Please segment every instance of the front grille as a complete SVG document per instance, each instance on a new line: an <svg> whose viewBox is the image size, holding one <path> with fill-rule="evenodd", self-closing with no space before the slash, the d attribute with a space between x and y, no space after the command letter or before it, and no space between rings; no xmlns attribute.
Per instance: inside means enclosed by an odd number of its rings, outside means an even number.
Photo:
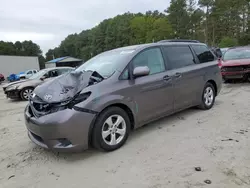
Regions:
<svg viewBox="0 0 250 188"><path fill-rule="evenodd" d="M31 114L32 114L37 118L38 118L45 115L56 112L62 110L64 110L66 107L66 105L61 105L61 103L47 103L37 96L36 96L30 100L30 108L32 112Z"/></svg>
<svg viewBox="0 0 250 188"><path fill-rule="evenodd" d="M17 98L18 96L18 92L16 91L5 91L5 93L7 96L8 97Z"/></svg>
<svg viewBox="0 0 250 188"><path fill-rule="evenodd" d="M42 143L44 142L42 138L39 136L31 132L30 132L33 137L38 141Z"/></svg>
<svg viewBox="0 0 250 188"><path fill-rule="evenodd" d="M241 71L250 70L250 66L248 65L243 65L239 66L228 66L222 67L221 71L224 72L228 72Z"/></svg>

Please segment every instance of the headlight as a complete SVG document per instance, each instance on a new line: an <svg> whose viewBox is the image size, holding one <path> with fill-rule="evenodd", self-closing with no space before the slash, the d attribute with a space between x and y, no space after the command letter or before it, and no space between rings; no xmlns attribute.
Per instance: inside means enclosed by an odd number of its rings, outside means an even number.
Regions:
<svg viewBox="0 0 250 188"><path fill-rule="evenodd" d="M14 86L10 86L6 88L6 91L13 90L15 90L19 87L15 85Z"/></svg>
<svg viewBox="0 0 250 188"><path fill-rule="evenodd" d="M81 93L76 96L68 105L69 108L71 108L75 105L87 99L91 94L91 92L87 92L85 93Z"/></svg>

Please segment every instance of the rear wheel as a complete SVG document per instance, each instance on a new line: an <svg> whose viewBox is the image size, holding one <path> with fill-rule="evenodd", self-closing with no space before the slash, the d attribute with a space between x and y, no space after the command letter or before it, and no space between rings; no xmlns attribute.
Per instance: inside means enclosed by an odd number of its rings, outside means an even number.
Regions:
<svg viewBox="0 0 250 188"><path fill-rule="evenodd" d="M25 88L21 90L20 95L20 96L22 100L26 100L26 101L30 99L28 98L32 95L34 88L28 87L30 88Z"/></svg>
<svg viewBox="0 0 250 188"><path fill-rule="evenodd" d="M131 125L130 120L126 112L122 109L118 107L110 107L101 113L97 119L92 133L92 143L95 148L106 151L112 151L117 149L121 147L126 141L128 137L130 130Z"/></svg>
<svg viewBox="0 0 250 188"><path fill-rule="evenodd" d="M212 84L208 82L205 86L203 92L201 99L201 103L199 107L204 110L208 110L212 108L214 104L215 98L215 90L213 84Z"/></svg>

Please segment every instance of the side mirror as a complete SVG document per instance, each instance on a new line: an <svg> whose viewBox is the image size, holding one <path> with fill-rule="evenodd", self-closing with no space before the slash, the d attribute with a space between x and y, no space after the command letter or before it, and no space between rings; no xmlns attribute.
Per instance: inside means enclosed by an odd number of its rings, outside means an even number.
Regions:
<svg viewBox="0 0 250 188"><path fill-rule="evenodd" d="M42 81L43 81L47 78L44 76L43 76L39 79Z"/></svg>
<svg viewBox="0 0 250 188"><path fill-rule="evenodd" d="M145 76L149 75L150 71L149 67L145 66L138 66L140 67L136 67L133 71L133 74L134 78Z"/></svg>

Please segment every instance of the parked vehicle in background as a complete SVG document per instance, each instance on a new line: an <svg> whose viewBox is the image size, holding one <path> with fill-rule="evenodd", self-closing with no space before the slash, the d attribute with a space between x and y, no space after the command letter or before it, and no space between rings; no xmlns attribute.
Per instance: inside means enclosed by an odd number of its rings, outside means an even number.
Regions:
<svg viewBox="0 0 250 188"><path fill-rule="evenodd" d="M74 71L54 79L39 86L35 89L25 110L25 122L28 130L28 134L31 140L42 147L60 151L78 151L87 149L89 143L100 150L111 151L117 149L125 143L131 130L155 120L193 106L198 106L202 109L207 110L213 107L215 99L221 89L222 78L218 64L217 59L204 43L196 43L167 42L139 45L115 49L98 55L86 62Z"/></svg>
<svg viewBox="0 0 250 188"><path fill-rule="evenodd" d="M7 98L16 99L16 98L24 100L28 100L31 94L35 88L36 87L41 84L53 78L63 74L69 72L73 70L73 68L69 67L55 67L57 68L52 68L44 69L35 74L28 79L10 83L3 86L4 93L5 93Z"/></svg>
<svg viewBox="0 0 250 188"><path fill-rule="evenodd" d="M6 81L5 80L5 79L4 75L0 73L0 82Z"/></svg>
<svg viewBox="0 0 250 188"><path fill-rule="evenodd" d="M216 56L217 58L221 58L222 56L222 52L220 48L216 47L212 47L211 50Z"/></svg>
<svg viewBox="0 0 250 188"><path fill-rule="evenodd" d="M224 81L229 81L235 79L241 79L250 81L250 47L233 47L235 48L230 48L225 52L221 61L221 71Z"/></svg>
<svg viewBox="0 0 250 188"><path fill-rule="evenodd" d="M19 80L20 78L18 74L10 74L7 78L8 81L10 82L14 82Z"/></svg>
<svg viewBox="0 0 250 188"><path fill-rule="evenodd" d="M230 48L222 48L220 49L222 53L222 57L224 54L224 53Z"/></svg>
<svg viewBox="0 0 250 188"><path fill-rule="evenodd" d="M23 73L20 73L19 75L20 79L28 79L29 78L38 72L38 70L34 70L36 69L32 70L28 70Z"/></svg>

